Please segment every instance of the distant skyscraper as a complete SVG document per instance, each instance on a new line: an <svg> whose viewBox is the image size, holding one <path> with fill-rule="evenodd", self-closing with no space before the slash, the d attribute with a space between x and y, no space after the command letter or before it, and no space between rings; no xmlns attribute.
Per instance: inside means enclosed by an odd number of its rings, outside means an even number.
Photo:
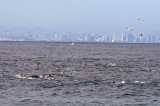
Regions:
<svg viewBox="0 0 160 106"><path fill-rule="evenodd" d="M125 41L124 40L124 35L122 31L121 38L121 42Z"/></svg>
<svg viewBox="0 0 160 106"><path fill-rule="evenodd" d="M112 42L115 42L116 40L116 36L114 32L112 39Z"/></svg>

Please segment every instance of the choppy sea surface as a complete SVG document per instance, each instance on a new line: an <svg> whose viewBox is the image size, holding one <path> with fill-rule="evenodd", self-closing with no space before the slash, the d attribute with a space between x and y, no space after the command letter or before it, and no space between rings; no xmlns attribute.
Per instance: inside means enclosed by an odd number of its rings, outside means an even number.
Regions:
<svg viewBox="0 0 160 106"><path fill-rule="evenodd" d="M118 44L96 43L76 43L72 46L68 46L68 43L37 42L0 42L0 106L131 106L160 106L160 44ZM56 74L56 79L46 79L46 80L39 78L20 78L16 76L23 74L27 77L34 75L41 75L45 74L46 76L51 75L55 76ZM42 63L38 66L37 64L38 62Z"/></svg>

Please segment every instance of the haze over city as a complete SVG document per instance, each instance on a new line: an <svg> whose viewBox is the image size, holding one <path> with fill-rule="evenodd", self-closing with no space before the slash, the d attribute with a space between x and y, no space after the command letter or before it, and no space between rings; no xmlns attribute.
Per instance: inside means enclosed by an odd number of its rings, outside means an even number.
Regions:
<svg viewBox="0 0 160 106"><path fill-rule="evenodd" d="M160 2L159 0L150 1L152 0L29 0L25 1L19 0L14 1L8 0L3 0L0 4L0 12L1 16L0 21L0 33L2 34L6 32L13 34L21 34L22 37L24 33L25 34L44 34L63 33L61 34L75 33L79 34L80 33L104 33L111 36L115 33L120 34L123 32L124 34L128 33L135 34L143 33L143 36L148 35L154 35L159 36L160 32L159 30L160 24L160 16L159 12L160 8L159 6ZM127 30L128 27L133 28L133 30ZM138 21L138 19L142 19L144 21Z"/></svg>

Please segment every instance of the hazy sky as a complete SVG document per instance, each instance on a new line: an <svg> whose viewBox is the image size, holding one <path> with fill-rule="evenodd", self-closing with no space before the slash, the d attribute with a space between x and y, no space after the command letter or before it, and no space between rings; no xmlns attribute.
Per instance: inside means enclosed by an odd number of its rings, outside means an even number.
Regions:
<svg viewBox="0 0 160 106"><path fill-rule="evenodd" d="M57 32L67 32L80 33L85 32L85 33L89 32L98 33L110 33L117 32L115 33L127 32L126 27L132 27L134 33L142 32L148 34L155 33L153 32L159 31L160 25L160 0L0 0L0 28L15 28L20 29L27 28L31 29L38 28L43 29L43 28L51 30ZM139 18L145 20L142 22L138 22Z"/></svg>

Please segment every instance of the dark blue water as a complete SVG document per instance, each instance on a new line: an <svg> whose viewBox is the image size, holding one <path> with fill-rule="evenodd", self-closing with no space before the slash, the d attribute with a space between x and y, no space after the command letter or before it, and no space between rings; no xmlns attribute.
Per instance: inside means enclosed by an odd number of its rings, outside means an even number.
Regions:
<svg viewBox="0 0 160 106"><path fill-rule="evenodd" d="M160 104L160 44L108 44L86 43L77 43L73 46L67 46L67 43L58 43L36 42L0 42L0 105L3 106L126 106L131 106L129 105L138 106L159 106ZM44 75L49 76L47 74L56 75L56 79L48 79L44 80L40 78L28 79L19 78L16 76L22 74L26 76L37 75ZM40 66L37 66L37 62L41 62Z"/></svg>

